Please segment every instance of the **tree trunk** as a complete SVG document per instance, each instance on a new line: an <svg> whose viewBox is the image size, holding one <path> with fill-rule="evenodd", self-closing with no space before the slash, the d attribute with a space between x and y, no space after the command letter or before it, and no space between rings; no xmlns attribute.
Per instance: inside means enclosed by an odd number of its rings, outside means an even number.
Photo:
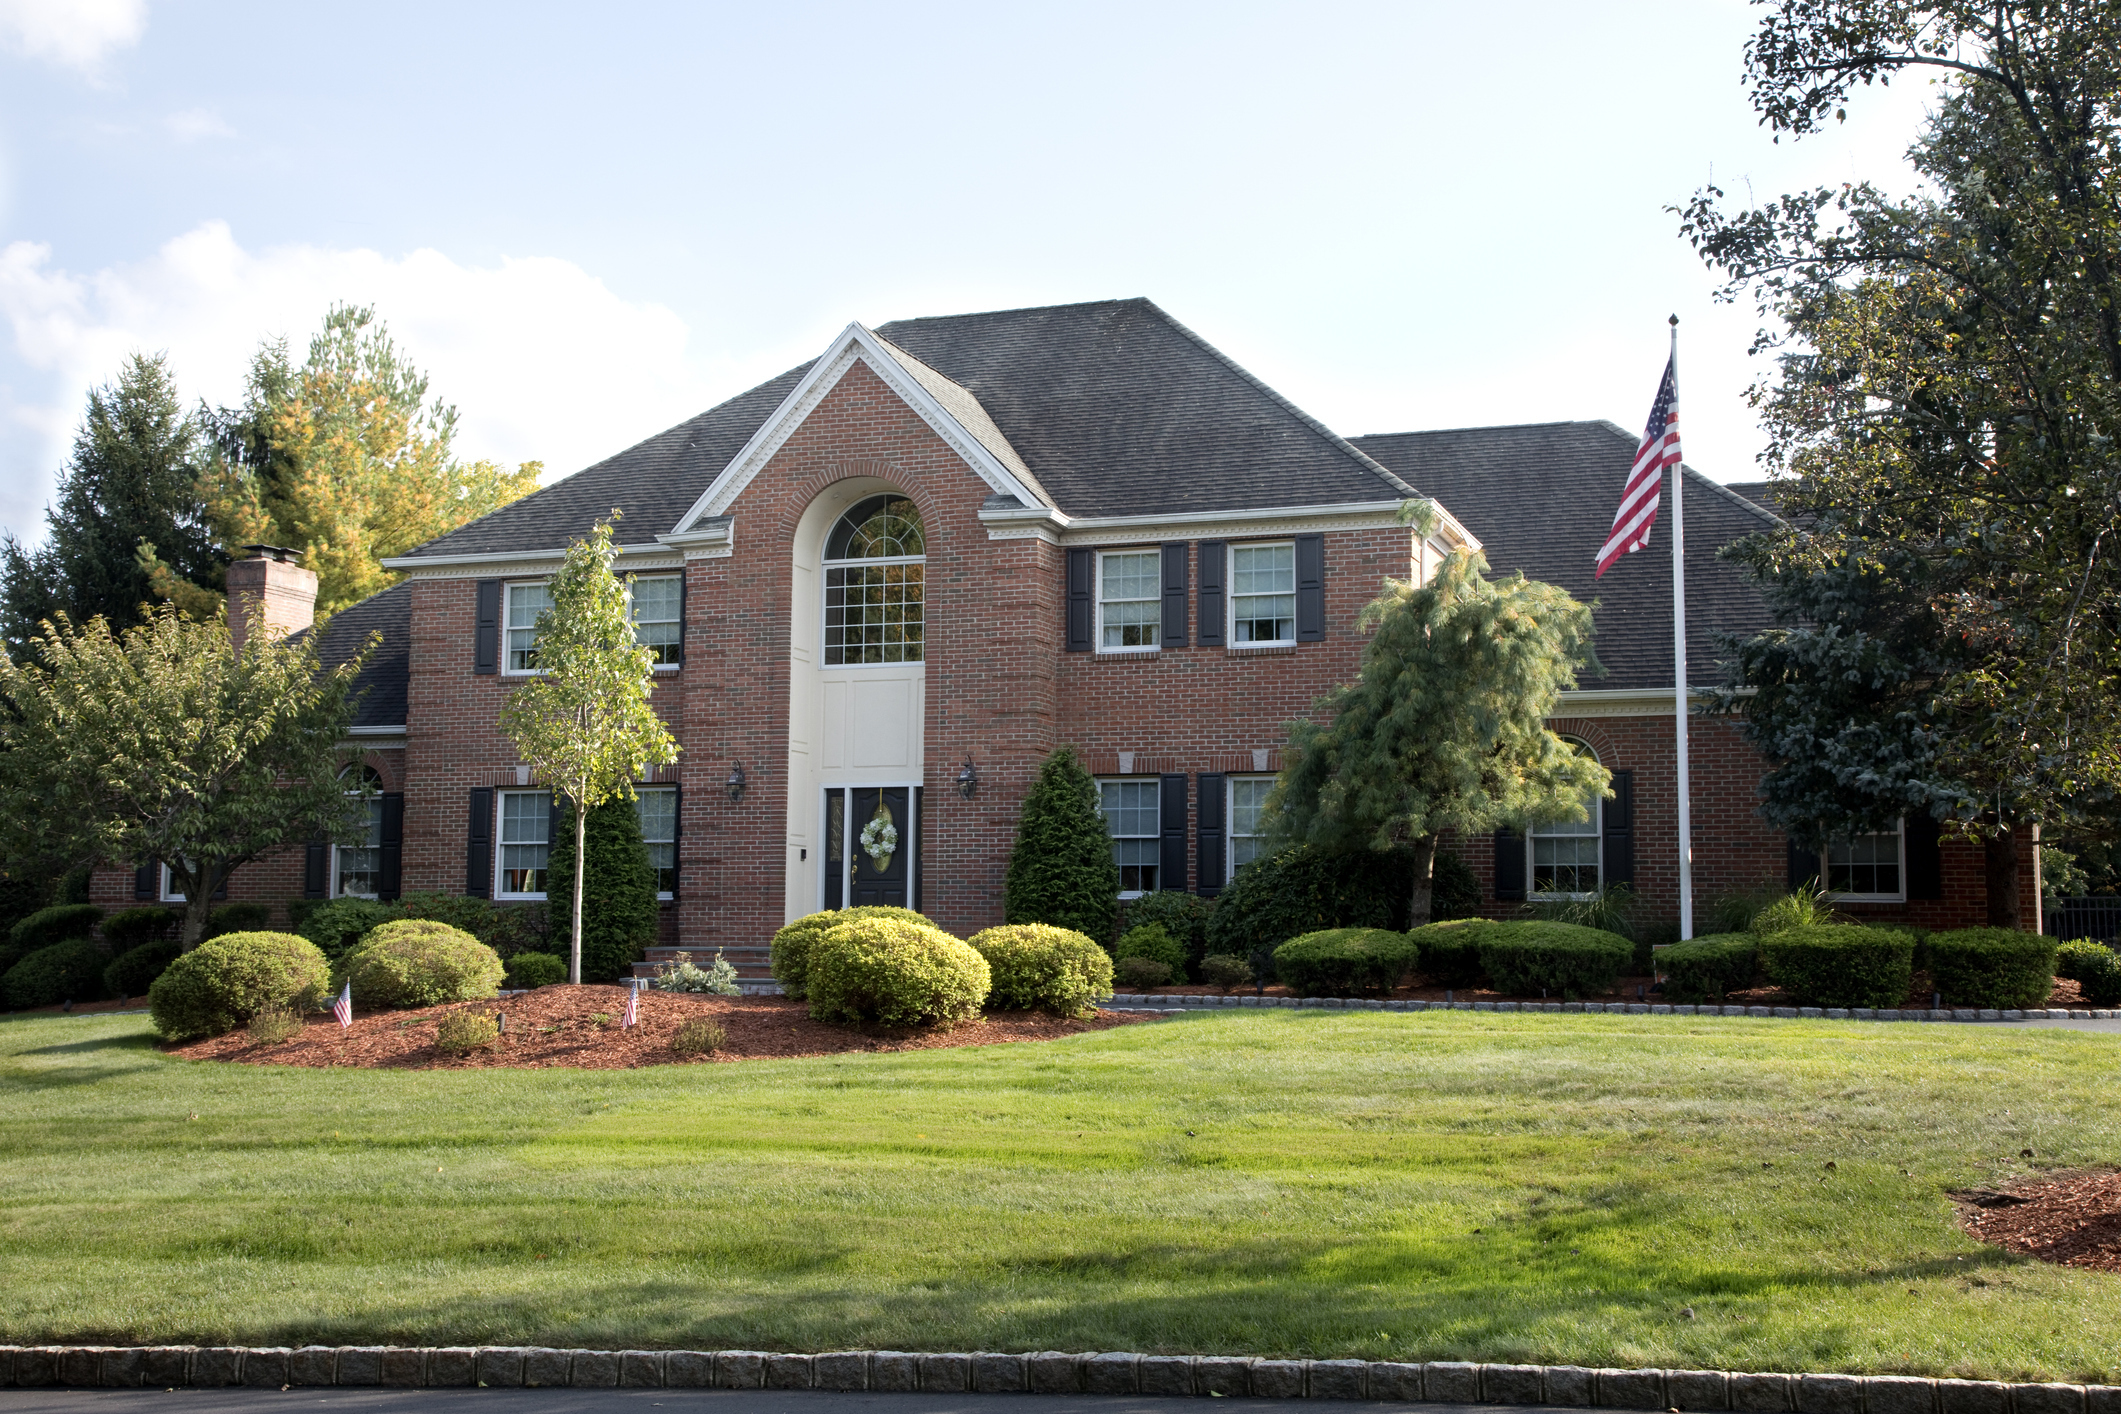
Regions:
<svg viewBox="0 0 2121 1414"><path fill-rule="evenodd" d="M187 953L200 945L209 919L212 891L211 887L196 887L187 883L187 897L181 917L181 949Z"/></svg>
<svg viewBox="0 0 2121 1414"><path fill-rule="evenodd" d="M571 914L569 980L578 986L581 982L582 948L582 910L586 869L585 848L586 812L577 801L575 805L576 821Z"/></svg>
<svg viewBox="0 0 2121 1414"><path fill-rule="evenodd" d="M1409 930L1424 926L1432 921L1433 905L1433 867L1436 844L1435 836L1431 834L1417 838L1412 844L1414 880L1410 903Z"/></svg>
<svg viewBox="0 0 2121 1414"><path fill-rule="evenodd" d="M1994 835L1984 840L1984 859L1988 926L2015 929L2021 926L2019 917L2020 899L2018 868L2018 839L2013 822L2007 816Z"/></svg>

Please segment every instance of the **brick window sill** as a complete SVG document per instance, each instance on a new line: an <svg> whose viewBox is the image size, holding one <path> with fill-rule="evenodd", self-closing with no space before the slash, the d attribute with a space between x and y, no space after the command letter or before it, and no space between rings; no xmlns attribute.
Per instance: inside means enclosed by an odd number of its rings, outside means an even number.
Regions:
<svg viewBox="0 0 2121 1414"><path fill-rule="evenodd" d="M1226 657L1253 657L1295 655L1298 645L1292 644L1260 646L1232 646L1225 649Z"/></svg>

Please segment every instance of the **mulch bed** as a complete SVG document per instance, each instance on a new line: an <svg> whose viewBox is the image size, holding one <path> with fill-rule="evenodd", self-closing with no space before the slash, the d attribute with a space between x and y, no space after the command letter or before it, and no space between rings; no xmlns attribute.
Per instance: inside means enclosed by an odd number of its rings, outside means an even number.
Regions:
<svg viewBox="0 0 2121 1414"><path fill-rule="evenodd" d="M1978 1190L1954 1194L1965 1229L1977 1239L2053 1264L2121 1273L2121 1172L2091 1172L2025 1180L2002 1190Z"/></svg>
<svg viewBox="0 0 2121 1414"><path fill-rule="evenodd" d="M1101 1013L1081 1021L1023 1012L993 1013L952 1029L864 1032L811 1020L805 1003L774 996L717 997L643 990L636 1027L622 1029L625 989L610 985L554 985L513 997L415 1010L358 1014L347 1031L328 1015L308 1021L300 1035L278 1045L254 1045L246 1031L168 1048L170 1054L192 1059L320 1067L423 1068L617 1068L686 1063L671 1050L671 1039L683 1021L708 1017L724 1026L728 1039L720 1051L695 1058L702 1063L910 1050L1048 1040L1147 1021L1142 1013ZM495 1047L459 1057L438 1052L433 1042L439 1018L458 1010L505 1013L507 1029Z"/></svg>

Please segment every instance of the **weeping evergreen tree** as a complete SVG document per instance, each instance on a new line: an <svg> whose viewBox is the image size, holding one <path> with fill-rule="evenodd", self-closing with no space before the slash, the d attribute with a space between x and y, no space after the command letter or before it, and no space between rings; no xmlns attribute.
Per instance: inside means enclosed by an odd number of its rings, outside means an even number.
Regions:
<svg viewBox="0 0 2121 1414"><path fill-rule="evenodd" d="M1007 923L1042 923L1072 929L1102 941L1110 936L1116 915L1119 877L1093 777L1072 749L1064 746L1047 757L1024 804L1005 881L1004 910Z"/></svg>
<svg viewBox="0 0 2121 1414"><path fill-rule="evenodd" d="M583 878L581 976L583 982L609 982L629 975L630 967L656 939L658 912L654 875L642 838L635 801L614 796L589 811L582 831L588 867ZM573 898L575 862L573 811L562 806L563 827L556 835L549 855L548 898ZM565 943L571 940L570 918L562 913L551 921L555 940Z"/></svg>

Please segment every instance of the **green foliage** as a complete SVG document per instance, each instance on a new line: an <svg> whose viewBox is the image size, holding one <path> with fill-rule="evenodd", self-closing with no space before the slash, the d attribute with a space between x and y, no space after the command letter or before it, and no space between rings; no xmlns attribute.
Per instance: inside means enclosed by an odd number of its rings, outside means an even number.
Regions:
<svg viewBox="0 0 2121 1414"><path fill-rule="evenodd" d="M772 974L787 996L800 1000L808 996L807 982L811 956L816 943L826 931L842 923L863 919L886 919L919 926L933 926L932 921L922 914L893 906L867 905L837 911L826 910L801 917L785 926L774 935L770 952Z"/></svg>
<svg viewBox="0 0 2121 1414"><path fill-rule="evenodd" d="M1206 952L1208 920L1213 916L1216 900L1180 890L1156 890L1122 904L1121 932L1149 923L1159 924L1178 943L1188 964L1196 963Z"/></svg>
<svg viewBox="0 0 2121 1414"><path fill-rule="evenodd" d="M213 907L210 911L202 936L209 938L236 932L260 931L270 919L271 909L269 905L255 902L236 902Z"/></svg>
<svg viewBox="0 0 2121 1414"><path fill-rule="evenodd" d="M1759 910L1750 921L1748 930L1763 937L1796 929L1808 929L1836 924L1839 920L1831 905L1830 896L1814 882L1776 899Z"/></svg>
<svg viewBox="0 0 2121 1414"><path fill-rule="evenodd" d="M2086 971L2095 971L2104 967L2107 960L2114 958L2114 950L2098 940L2082 939L2060 943L2056 952L2055 976L2071 980L2080 980Z"/></svg>
<svg viewBox="0 0 2121 1414"><path fill-rule="evenodd" d="M563 982L566 977L566 963L556 955L538 952L520 952L506 959L503 986L513 990L530 990Z"/></svg>
<svg viewBox="0 0 2121 1414"><path fill-rule="evenodd" d="M74 938L25 953L0 978L0 990L4 990L8 1006L15 1009L46 1007L67 1001L82 1002L100 1000L104 995L103 973L109 960L107 952L88 938Z"/></svg>
<svg viewBox="0 0 2121 1414"><path fill-rule="evenodd" d="M1452 551L1425 585L1393 581L1363 615L1369 627L1358 680L1333 691L1319 704L1327 720L1290 722L1285 767L1268 803L1272 826L1281 838L1338 851L1412 849L1409 926L1432 922L1430 864L1437 834L1454 830L1469 838L1529 819L1584 819L1586 798L1608 791L1609 772L1546 727L1561 692L1575 688L1577 672L1593 668L1590 610L1554 586L1526 580L1521 574L1493 583L1478 552ZM1409 503L1410 519L1434 515L1425 503Z"/></svg>
<svg viewBox="0 0 2121 1414"><path fill-rule="evenodd" d="M1674 945L1658 953L1655 960L1665 975L1665 1001L1682 1004L1695 1004L1720 1001L1729 991L1749 989L1758 967L1759 937L1748 932L1739 931L1708 935Z"/></svg>
<svg viewBox="0 0 2121 1414"><path fill-rule="evenodd" d="M1258 959L1260 966L1280 943L1307 933L1348 926L1402 931L1409 916L1417 863L1412 850L1335 852L1298 844L1258 858L1240 867L1208 920L1206 947L1213 951ZM1432 915L1437 918L1470 916L1479 908L1479 887L1469 868L1450 853L1436 852L1432 868Z"/></svg>
<svg viewBox="0 0 2121 1414"><path fill-rule="evenodd" d="M498 904L482 898L432 892L405 893L394 905L405 918L441 921L479 938L505 959L521 951L549 951L552 938L548 905L539 902Z"/></svg>
<svg viewBox="0 0 2121 1414"><path fill-rule="evenodd" d="M589 864L582 890L581 979L586 982L608 982L631 974L631 967L655 941L660 917L654 875L640 831L637 808L631 799L614 796L590 811L584 826L585 848ZM550 846L548 897L572 899L575 852L571 810L561 810L562 828ZM567 917L555 919L554 941L564 946L569 940Z"/></svg>
<svg viewBox="0 0 2121 1414"><path fill-rule="evenodd" d="M1116 961L1123 962L1130 958L1145 957L1164 964L1170 969L1172 981L1183 985L1186 976L1184 948L1158 923L1144 923L1132 928L1119 939L1113 954Z"/></svg>
<svg viewBox="0 0 2121 1414"><path fill-rule="evenodd" d="M1631 886L1622 884L1601 887L1585 897L1534 893L1527 900L1527 911L1541 921L1593 928L1635 941L1636 931L1632 921L1636 900Z"/></svg>
<svg viewBox="0 0 2121 1414"><path fill-rule="evenodd" d="M2046 936L1999 928L1977 928L1931 933L1924 939L1923 950L1933 987L1942 993L1947 1005L2014 1009L2045 1006L2053 986L2058 941Z"/></svg>
<svg viewBox="0 0 2121 1414"><path fill-rule="evenodd" d="M1150 957L1135 956L1118 960L1115 965L1116 984L1134 993L1144 992L1172 984L1174 975L1169 964Z"/></svg>
<svg viewBox="0 0 2121 1414"><path fill-rule="evenodd" d="M481 1011L459 1009L446 1014L437 1024L435 1048L447 1054L464 1055L472 1051L497 1046L499 1037L498 1023L492 1015Z"/></svg>
<svg viewBox="0 0 2121 1414"><path fill-rule="evenodd" d="M106 994L123 999L148 995L153 983L182 952L181 945L172 937L146 942L122 952L108 963L102 975Z"/></svg>
<svg viewBox="0 0 2121 1414"><path fill-rule="evenodd" d="M469 934L437 921L408 919L384 923L369 933L337 965L337 979L351 984L355 1003L368 1008L412 1008L496 996L505 968L497 954Z"/></svg>
<svg viewBox="0 0 2121 1414"><path fill-rule="evenodd" d="M121 955L147 943L166 939L175 940L180 916L175 910L161 905L147 905L119 911L104 919L100 928L103 939L112 951Z"/></svg>
<svg viewBox="0 0 2121 1414"><path fill-rule="evenodd" d="M268 1004L257 1011L250 1019L247 1029L252 1045L269 1046L281 1044L300 1035L304 1024L302 1018L289 1008L275 1004Z"/></svg>
<svg viewBox="0 0 2121 1414"><path fill-rule="evenodd" d="M674 1033L670 1044L673 1052L681 1058L688 1059L717 1052L727 1044L726 1027L710 1018L696 1017L681 1023Z"/></svg>
<svg viewBox="0 0 2121 1414"><path fill-rule="evenodd" d="M297 936L273 932L232 933L205 941L170 964L149 989L151 1020L166 1040L179 1041L223 1034L245 1024L264 1006L281 1005L302 1013L321 1005L329 980L330 966L314 944Z"/></svg>
<svg viewBox="0 0 2121 1414"><path fill-rule="evenodd" d="M674 965L666 966L653 980L652 986L665 991L740 997L742 990L734 967L718 949L710 967L703 969L695 965L690 954L680 952Z"/></svg>
<svg viewBox="0 0 2121 1414"><path fill-rule="evenodd" d="M1634 945L1629 939L1598 929L1561 922L1504 922L1482 937L1479 948L1482 967L1499 991L1509 995L1558 994L1569 1000L1609 990L1634 957Z"/></svg>
<svg viewBox="0 0 2121 1414"><path fill-rule="evenodd" d="M1276 949L1272 959L1279 979L1300 996L1387 996L1418 963L1420 947L1405 934L1382 929L1344 928L1311 933L1285 942Z"/></svg>
<svg viewBox="0 0 2121 1414"><path fill-rule="evenodd" d="M1467 918L1433 924L1413 930L1408 936L1419 948L1420 967L1432 987L1461 988L1475 986L1482 979L1481 945L1502 935L1504 924L1488 919Z"/></svg>
<svg viewBox="0 0 2121 1414"><path fill-rule="evenodd" d="M1212 954L1203 958L1199 968L1202 982L1219 988L1225 995L1240 987L1254 983L1254 975L1248 960L1229 954Z"/></svg>
<svg viewBox="0 0 2121 1414"><path fill-rule="evenodd" d="M1112 937L1120 880L1094 779L1071 748L1061 747L1046 758L1024 802L1004 884L1004 919L1009 924L1042 923L1070 929L1100 940Z"/></svg>
<svg viewBox="0 0 2121 1414"><path fill-rule="evenodd" d="M311 909L296 927L296 932L316 944L326 957L335 963L355 947L363 936L375 928L403 917L401 910L391 904L360 898L337 898Z"/></svg>
<svg viewBox="0 0 2121 1414"><path fill-rule="evenodd" d="M887 918L867 917L844 922L827 930L812 948L807 983L813 1018L868 1026L900 1027L953 1025L977 1014L990 991L991 975L987 962L974 948L928 924Z"/></svg>
<svg viewBox="0 0 2121 1414"><path fill-rule="evenodd" d="M2073 960L2081 996L2089 1006L2096 1008L2110 1008L2121 1005L2121 957L2106 949L2104 957L2086 955Z"/></svg>
<svg viewBox="0 0 2121 1414"><path fill-rule="evenodd" d="M1761 942L1761 962L1768 979L1802 1005L1836 1008L1896 1008L1906 1001L1912 982L1915 939L1907 932L1850 925L1825 924L1767 934Z"/></svg>
<svg viewBox="0 0 2121 1414"><path fill-rule="evenodd" d="M92 904L59 904L39 910L18 922L9 930L8 941L25 953L50 946L63 941L90 937L96 925L104 916L104 910Z"/></svg>
<svg viewBox="0 0 2121 1414"><path fill-rule="evenodd" d="M1080 932L1042 924L1015 924L986 929L966 941L988 962L990 973L989 1001L994 1007L1044 1011L1063 1017L1085 1016L1094 1011L1096 1002L1113 994L1113 959L1101 946Z"/></svg>
<svg viewBox="0 0 2121 1414"><path fill-rule="evenodd" d="M575 806L576 851L580 852L589 814L610 800L634 801L633 781L648 768L675 762L679 747L652 706L654 650L636 643L626 601L626 584L614 572L616 551L611 522L597 524L588 538L570 543L562 567L550 582L552 604L536 621L535 660L541 671L511 693L499 724L537 776ZM570 978L583 979L585 933L582 918L585 883L600 867L574 873L569 897ZM613 966L613 957L631 945L633 918L625 896L614 901L614 921L599 933L598 966Z"/></svg>
<svg viewBox="0 0 2121 1414"><path fill-rule="evenodd" d="M1701 937L1753 931L1753 920L1782 896L1762 888L1719 895L1697 908L1697 922L1704 930Z"/></svg>

